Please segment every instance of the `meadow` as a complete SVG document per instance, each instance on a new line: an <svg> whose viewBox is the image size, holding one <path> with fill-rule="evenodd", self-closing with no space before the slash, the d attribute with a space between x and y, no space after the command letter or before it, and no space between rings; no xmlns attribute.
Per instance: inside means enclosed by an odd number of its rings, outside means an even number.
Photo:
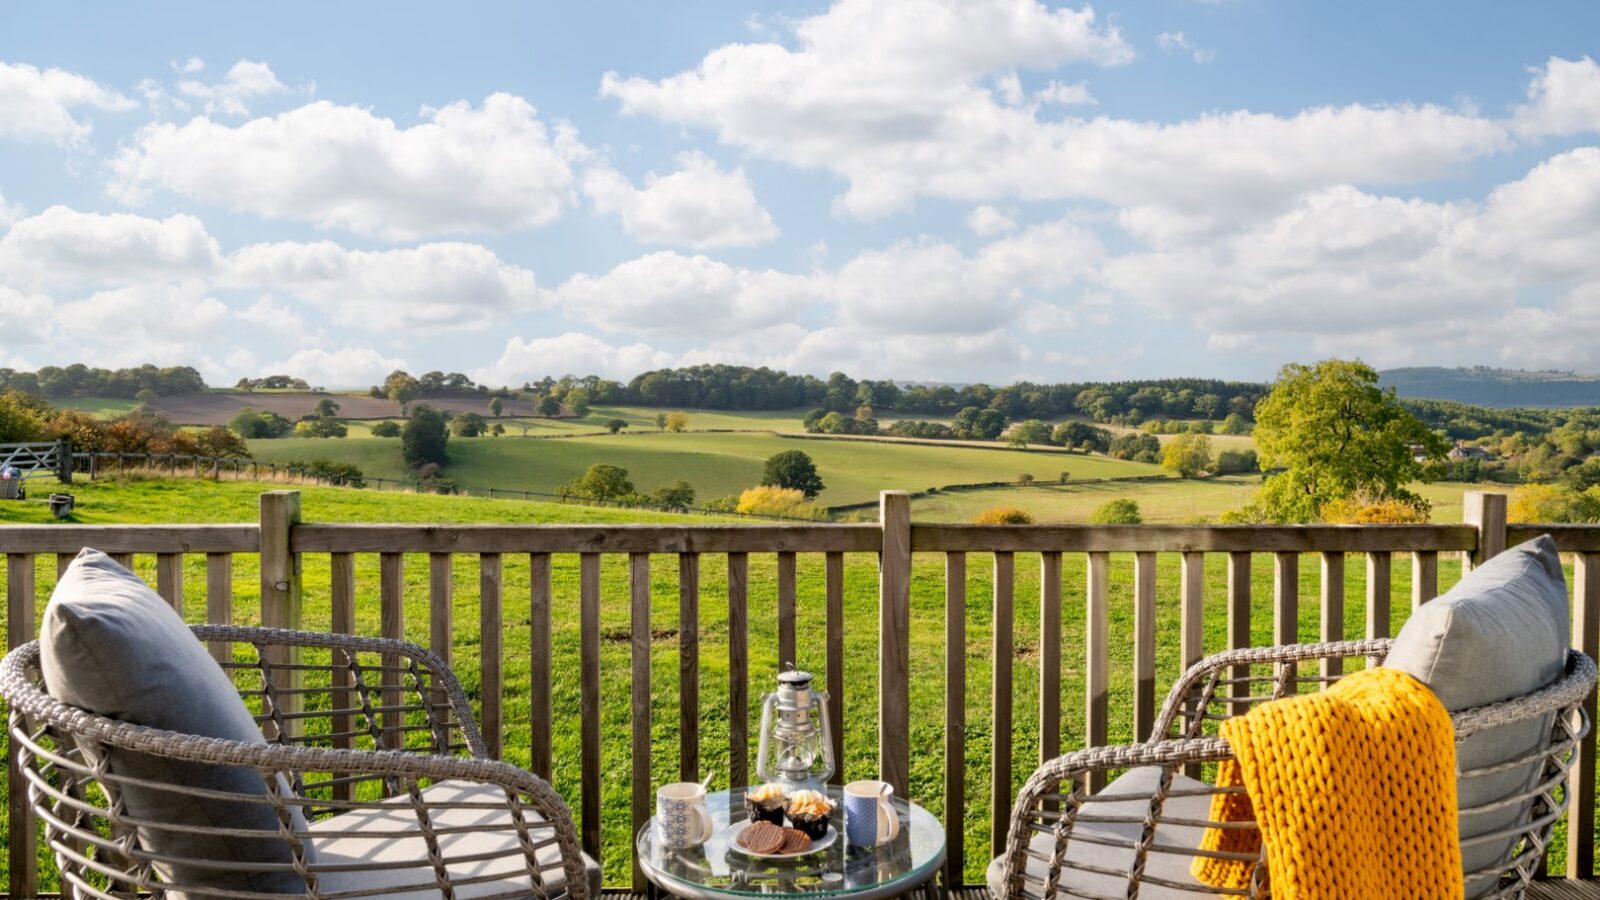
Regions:
<svg viewBox="0 0 1600 900"><path fill-rule="evenodd" d="M602 627L603 825L607 884L626 884L629 831L629 613L625 558L608 554L603 565ZM306 521L481 522L710 522L706 517L508 501L302 487ZM912 578L912 797L933 809L942 807L944 584L942 554L917 554ZM968 558L967 618L967 881L977 883L988 858L992 667L991 556L974 553ZM274 486L240 482L134 480L75 485L82 523L254 521L259 491ZM871 554L849 554L845 574L845 773L854 779L875 771L877 562ZM700 744L704 767L726 785L728 722L726 559L709 553L702 561ZM653 777L657 782L675 779L679 760L676 560L652 556L652 690ZM558 554L554 568L554 784L570 802L578 798L577 558ZM1037 731L1040 564L1037 554L1017 554L1015 637L1007 651L1015 657L1015 791L1041 753ZM509 553L505 560L505 759L528 765L528 559ZM1070 553L1063 563L1063 749L1083 745L1085 557ZM1120 554L1113 556L1110 587L1111 741L1132 741L1132 559ZM776 556L750 555L751 716L776 671ZM475 703L479 700L476 560L455 558L455 665ZM821 675L825 658L822 643L805 639L823 630L823 559L802 554L798 567L798 664ZM1178 557L1164 553L1158 558L1157 679L1160 691L1178 675ZM1227 559L1215 554L1206 561L1205 641L1208 652L1223 649ZM427 560L414 555L406 560L406 633L414 641L427 643ZM330 628L328 558L305 557L305 627ZM1253 567L1252 642L1272 642L1272 564L1260 556ZM358 629L367 634L378 633L377 559L363 554L357 562ZM257 561L240 555L234 570L235 616L240 625L259 621ZM1318 563L1310 555L1301 561L1299 637L1313 641L1318 633ZM1364 567L1355 558L1347 565L1345 633L1360 635L1364 619ZM204 559L191 556L185 566L186 615L194 622L203 615ZM1396 629L1409 615L1409 562L1395 558L1392 612ZM0 523L47 520L44 507L33 504L0 504ZM54 583L54 564L41 560L37 568L40 608ZM1440 563L1441 590L1458 580L1459 564L1448 558ZM140 556L136 568L153 582L153 560Z"/></svg>

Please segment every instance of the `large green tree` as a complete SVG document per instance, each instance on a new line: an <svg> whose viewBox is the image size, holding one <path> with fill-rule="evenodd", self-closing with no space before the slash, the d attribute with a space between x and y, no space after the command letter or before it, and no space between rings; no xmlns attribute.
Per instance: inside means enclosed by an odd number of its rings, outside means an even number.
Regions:
<svg viewBox="0 0 1600 900"><path fill-rule="evenodd" d="M386 377L383 386L384 393L390 400L400 405L402 414L405 415L409 404L418 397L421 392L420 382L414 377L402 370L395 370Z"/></svg>
<svg viewBox="0 0 1600 900"><path fill-rule="evenodd" d="M1212 463L1210 439L1202 434L1186 433L1175 436L1162 447L1162 464L1163 469L1187 479L1196 477L1211 469Z"/></svg>
<svg viewBox="0 0 1600 900"><path fill-rule="evenodd" d="M1426 462L1444 458L1448 444L1399 403L1393 389L1378 388L1378 373L1364 363L1334 359L1312 365L1290 364L1283 368L1267 396L1256 406L1255 440L1262 470L1270 473L1254 501L1263 519L1284 522L1304 522L1318 519L1326 503L1358 497L1374 501L1396 500L1425 510L1425 501L1405 486L1427 477Z"/></svg>
<svg viewBox="0 0 1600 900"><path fill-rule="evenodd" d="M407 465L415 468L431 463L443 466L447 462L446 449L448 434L445 417L442 413L426 405L419 405L413 410L401 433L403 457Z"/></svg>
<svg viewBox="0 0 1600 900"><path fill-rule="evenodd" d="M807 500L813 499L824 490L825 486L811 457L803 451L789 450L774 455L766 461L761 484L801 491Z"/></svg>

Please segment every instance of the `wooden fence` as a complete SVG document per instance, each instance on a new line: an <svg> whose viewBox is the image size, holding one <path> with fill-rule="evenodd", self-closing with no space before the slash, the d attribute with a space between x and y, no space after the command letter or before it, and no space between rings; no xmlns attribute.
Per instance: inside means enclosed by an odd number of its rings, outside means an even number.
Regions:
<svg viewBox="0 0 1600 900"><path fill-rule="evenodd" d="M675 555L679 601L679 770L698 781L700 764L700 565L705 554L727 557L729 709L749 710L749 555L776 554L778 660L795 659L798 554L818 554L824 559L825 679L833 714L836 757L844 742L844 557L850 553L878 555L878 763L882 776L905 796L911 767L911 583L913 554L941 554L945 570L944 819L950 827L946 882L960 885L968 854L993 854L1002 842L1012 801L1013 767L1032 768L1033 760L1013 758L1013 664L1016 553L1040 555L1039 707L1040 757L1062 752L1062 561L1065 554L1086 554L1083 722L1087 745L1106 742L1110 715L1109 574L1113 553L1133 556L1133 718L1136 734L1147 735L1157 710L1156 554L1179 554L1180 655L1185 666L1202 656L1205 554L1227 555L1226 634L1229 648L1250 645L1252 567L1260 554L1273 560L1273 642L1293 643L1300 615L1299 566L1306 553L1320 563L1320 638L1345 639L1344 578L1348 555L1360 554L1366 567L1366 636L1388 636L1392 559L1409 553L1413 606L1437 595L1439 554L1460 552L1479 562L1518 542L1549 532L1574 560L1574 644L1589 655L1600 655L1600 526L1506 525L1504 494L1468 493L1464 524L1389 526L999 526L915 524L904 492L883 493L878 524L692 525L433 525L320 524L302 521L298 492L263 493L258 523L236 525L0 526L0 552L7 555L8 646L34 639L35 562L53 557L58 570L82 547L96 547L127 563L137 554L154 554L157 591L181 604L184 555L206 556L206 620L231 623L233 556L259 553L262 622L291 629L302 624L302 559L311 554L330 560L332 628L349 633L356 627L356 555L375 554L379 561L379 631L390 638L405 635L404 554L428 555L429 632L433 651L450 660L454 632L452 556L476 555L479 573L480 684L483 733L497 755L504 729L502 562L506 554L526 555L530 566L531 768L548 779L552 771L552 556L572 553L579 563L580 791L572 800L583 844L592 853L631 853L631 847L601 847L601 559L606 554L626 555L631 619L631 809L635 827L651 812L650 555ZM992 556L993 692L990 809L994 845L967 848L960 825L966 816L967 560L972 553ZM1591 733L1575 760L1566 874L1570 878L1594 878L1595 738ZM10 795L11 896L31 896L35 890L35 833L14 767ZM747 717L734 715L730 724L729 775L733 784L745 784L751 767Z"/></svg>

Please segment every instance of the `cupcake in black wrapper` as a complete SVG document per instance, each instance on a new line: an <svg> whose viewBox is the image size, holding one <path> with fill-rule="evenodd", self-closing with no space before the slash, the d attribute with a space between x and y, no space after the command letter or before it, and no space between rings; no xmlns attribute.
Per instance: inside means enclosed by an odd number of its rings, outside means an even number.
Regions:
<svg viewBox="0 0 1600 900"><path fill-rule="evenodd" d="M746 811L751 822L764 821L780 826L784 824L784 812L790 798L780 784L769 783L747 791L745 795Z"/></svg>
<svg viewBox="0 0 1600 900"><path fill-rule="evenodd" d="M835 805L827 796L817 791L809 790L801 790L790 795L787 810L788 818L793 827L805 834L813 840L820 840L828 829L830 817Z"/></svg>

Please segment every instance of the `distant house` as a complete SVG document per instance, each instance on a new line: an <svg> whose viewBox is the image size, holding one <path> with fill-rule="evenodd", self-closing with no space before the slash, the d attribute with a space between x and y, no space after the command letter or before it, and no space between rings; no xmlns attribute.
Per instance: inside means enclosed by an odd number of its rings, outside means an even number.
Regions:
<svg viewBox="0 0 1600 900"><path fill-rule="evenodd" d="M1485 448L1477 446L1458 443L1448 452L1448 459L1455 461L1472 459L1482 461L1492 461L1497 457Z"/></svg>

